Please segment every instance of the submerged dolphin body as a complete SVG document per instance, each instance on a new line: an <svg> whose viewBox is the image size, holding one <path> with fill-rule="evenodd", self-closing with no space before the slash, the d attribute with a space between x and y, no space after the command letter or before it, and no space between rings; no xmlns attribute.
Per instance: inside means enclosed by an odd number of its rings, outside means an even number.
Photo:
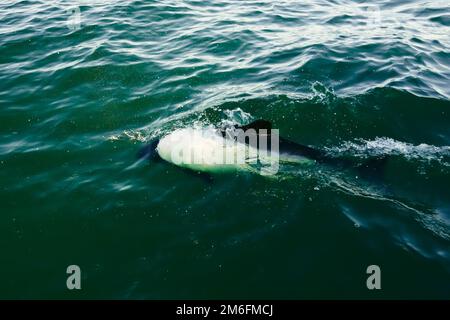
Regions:
<svg viewBox="0 0 450 320"><path fill-rule="evenodd" d="M303 145L278 136L278 130L273 130L270 122L263 120L257 120L247 125L221 129L204 129L186 128L176 130L159 139L153 141L141 150L139 157L154 160L161 160L198 172L207 172L212 173L238 171L258 171L263 174L275 174L278 168L278 163L295 163L310 164L319 163L340 166L348 166L348 161L331 157L326 152ZM224 159L229 155L232 159L236 160L239 155L243 155L242 161L235 161L228 162ZM271 171L264 171L268 167ZM188 157L182 157L188 153ZM217 161L219 159L224 161Z"/></svg>

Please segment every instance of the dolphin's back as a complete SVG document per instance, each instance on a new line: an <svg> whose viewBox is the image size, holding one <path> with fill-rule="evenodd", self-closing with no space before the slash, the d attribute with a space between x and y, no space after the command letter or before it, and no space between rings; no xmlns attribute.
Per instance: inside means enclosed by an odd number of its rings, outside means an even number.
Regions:
<svg viewBox="0 0 450 320"><path fill-rule="evenodd" d="M325 152L292 141L279 136L279 150L280 156L285 155L295 156L311 160L322 161L326 161L328 157ZM266 138L269 144L270 149L271 134L272 130L272 124L268 121L260 119L253 122L249 124L242 126L238 126L235 128L245 131L249 129L254 129L259 138L259 130L265 130L268 135Z"/></svg>
<svg viewBox="0 0 450 320"><path fill-rule="evenodd" d="M302 157L314 160L321 162L325 161L328 157L326 155L323 151L306 146L289 140L281 137L279 137L279 144L280 154L287 153L294 155L302 156Z"/></svg>

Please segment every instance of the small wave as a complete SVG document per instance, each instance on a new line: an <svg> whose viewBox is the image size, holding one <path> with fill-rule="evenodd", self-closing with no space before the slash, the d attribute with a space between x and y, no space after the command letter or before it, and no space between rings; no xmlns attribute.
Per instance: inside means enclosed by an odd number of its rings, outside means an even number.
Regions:
<svg viewBox="0 0 450 320"><path fill-rule="evenodd" d="M173 121L168 121L161 123L158 125L149 125L142 128L125 130L120 133L115 133L106 137L106 140L112 141L123 140L142 142L147 142L155 138L163 136L169 132L178 129L186 127L201 128L216 126L210 121L203 118L205 112L202 112L193 117L186 118L186 121L182 121L178 118L170 119ZM254 118L251 114L244 111L240 108L235 108L233 109L228 109L224 110L218 115L220 119L217 126L222 127L230 127L234 125L243 125L249 123Z"/></svg>
<svg viewBox="0 0 450 320"><path fill-rule="evenodd" d="M337 147L333 147L325 148L326 151L334 156L350 156L363 158L384 156L393 155L401 156L409 160L414 159L414 160L433 161L431 160L441 161L445 158L450 156L450 146L437 146L425 144L414 145L410 143L402 142L391 138L383 137L378 137L373 140L358 139L353 142L346 142Z"/></svg>
<svg viewBox="0 0 450 320"><path fill-rule="evenodd" d="M400 209L414 214L413 218L425 228L445 240L450 240L449 226L447 222L436 214L435 210L420 205L416 203L410 203L405 199L401 200L396 198L392 195L388 195L381 190L377 190L368 186L361 187L343 180L338 177L329 176L328 181L336 190L352 196L390 203L394 206Z"/></svg>
<svg viewBox="0 0 450 320"><path fill-rule="evenodd" d="M121 133L117 134L113 134L107 137L107 140L111 141L115 141L124 139L132 141L145 142L151 140L151 136L146 135L144 132L137 130L126 130Z"/></svg>

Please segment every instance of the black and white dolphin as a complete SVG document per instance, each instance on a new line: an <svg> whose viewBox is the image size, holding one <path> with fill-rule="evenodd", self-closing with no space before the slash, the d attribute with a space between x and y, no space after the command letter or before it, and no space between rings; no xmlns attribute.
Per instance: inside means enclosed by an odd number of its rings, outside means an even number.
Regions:
<svg viewBox="0 0 450 320"><path fill-rule="evenodd" d="M324 164L339 166L349 166L350 164L348 160L334 158L324 151L297 143L279 136L278 130L273 129L271 123L265 120L257 120L247 125L224 128L186 128L178 129L152 142L141 150L139 157L154 160L160 159L178 166L200 172L217 173L221 172L242 171L258 172L264 175L277 174L279 163ZM365 163L363 167L370 169L370 163Z"/></svg>

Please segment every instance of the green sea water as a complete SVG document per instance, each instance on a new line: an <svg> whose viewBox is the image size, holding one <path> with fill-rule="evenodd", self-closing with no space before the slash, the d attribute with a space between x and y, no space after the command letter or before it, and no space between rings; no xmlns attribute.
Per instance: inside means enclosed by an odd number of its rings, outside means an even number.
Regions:
<svg viewBox="0 0 450 320"><path fill-rule="evenodd" d="M83 299L267 298L340 299L450 298L450 3L446 0L380 0L368 2L354 0L260 1L217 0L213 1L176 0L144 1L72 0L1 1L0 7L0 299L20 298ZM292 165L282 167L272 179L251 173L219 175L207 181L167 163L138 161L136 155L145 144L174 130L194 125L245 124L257 119L270 120L285 138L326 151L331 156L362 163L381 157L389 159L380 173L369 179L333 167ZM381 271L381 290L367 290L367 266L378 265ZM68 265L80 266L82 290L67 290Z"/></svg>

